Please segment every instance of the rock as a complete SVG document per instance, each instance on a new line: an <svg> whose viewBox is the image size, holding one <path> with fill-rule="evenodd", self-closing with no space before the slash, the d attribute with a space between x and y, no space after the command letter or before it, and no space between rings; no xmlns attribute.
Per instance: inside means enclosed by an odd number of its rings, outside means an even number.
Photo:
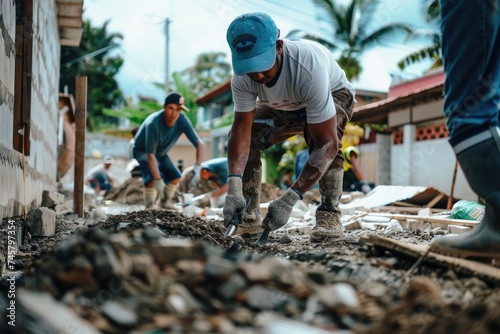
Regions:
<svg viewBox="0 0 500 334"><path fill-rule="evenodd" d="M54 211L44 207L41 208L30 210L27 217L27 224L30 230L31 236L51 236L55 233L55 229L56 215Z"/></svg>
<svg viewBox="0 0 500 334"><path fill-rule="evenodd" d="M50 208L63 204L65 197L63 194L54 191L50 191L44 190L42 194L41 206L44 207Z"/></svg>

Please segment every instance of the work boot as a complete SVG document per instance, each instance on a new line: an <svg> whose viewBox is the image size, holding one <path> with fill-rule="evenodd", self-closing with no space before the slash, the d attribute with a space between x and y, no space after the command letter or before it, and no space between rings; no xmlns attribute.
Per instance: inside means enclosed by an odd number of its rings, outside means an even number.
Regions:
<svg viewBox="0 0 500 334"><path fill-rule="evenodd" d="M338 208L342 194L342 187L343 169L335 168L337 169L330 168L319 181L319 189L321 197L321 202L316 211L316 225L313 229L310 235L310 242L317 243L325 243L338 238L342 235L344 228L340 220L341 213L339 207Z"/></svg>
<svg viewBox="0 0 500 334"><path fill-rule="evenodd" d="M169 183L168 185L164 187L163 193L158 199L158 206L161 208L169 210L177 210L177 208L173 202L173 198L178 185L176 184Z"/></svg>
<svg viewBox="0 0 500 334"><path fill-rule="evenodd" d="M157 191L153 188L144 188L143 195L144 193L145 206L145 210L149 210L154 209L154 207L157 195Z"/></svg>
<svg viewBox="0 0 500 334"><path fill-rule="evenodd" d="M234 234L236 235L262 233L263 229L261 228L260 207L260 200L262 177L262 168L261 168L260 155L258 161L249 161L246 166L242 181L243 187L243 194L247 202L246 210L243 214L242 220Z"/></svg>
<svg viewBox="0 0 500 334"><path fill-rule="evenodd" d="M432 242L430 250L433 252L455 257L490 263L500 268L500 181L498 174L500 167L500 129L494 126L453 146L458 161L470 186L475 193L485 201L485 213L480 223L472 231L453 237L441 237Z"/></svg>

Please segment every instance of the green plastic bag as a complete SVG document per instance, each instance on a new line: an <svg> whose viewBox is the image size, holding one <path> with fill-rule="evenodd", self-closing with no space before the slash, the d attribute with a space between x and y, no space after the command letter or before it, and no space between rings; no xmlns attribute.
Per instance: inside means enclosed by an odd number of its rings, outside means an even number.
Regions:
<svg viewBox="0 0 500 334"><path fill-rule="evenodd" d="M480 220L484 217L485 206L478 203L464 200L460 200L453 205L451 213L450 218L454 219L475 220Z"/></svg>

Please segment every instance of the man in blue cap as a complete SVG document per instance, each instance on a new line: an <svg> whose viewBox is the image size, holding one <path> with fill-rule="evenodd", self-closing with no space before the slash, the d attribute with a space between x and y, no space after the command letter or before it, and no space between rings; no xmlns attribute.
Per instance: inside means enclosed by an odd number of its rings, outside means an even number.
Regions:
<svg viewBox="0 0 500 334"><path fill-rule="evenodd" d="M287 223L293 207L306 191L319 181L321 203L316 212L316 224L310 236L311 242L327 242L342 235L343 229L340 220L340 211L338 207L342 193L343 164L344 158L340 150L341 140L346 124L351 118L355 101L355 90L329 50L318 43L305 40L287 40L279 38L280 31L270 17L263 13L250 13L238 16L229 26L226 38L231 50L234 73L231 84L234 102L235 115L228 142L229 187L224 208L224 222L227 227L239 211L244 210L243 221L236 230L237 234L262 232L262 228L275 230ZM261 183L261 151L300 133L304 134L310 154L302 171L290 188L279 198L269 205L268 212L261 225L259 212Z"/></svg>
<svg viewBox="0 0 500 334"><path fill-rule="evenodd" d="M169 209L175 209L173 199L182 174L168 156L168 152L175 144L181 135L185 134L196 149L196 165L195 163L193 182L197 181L204 156L204 144L196 132L188 118L182 114L180 110L190 111L184 104L184 99L179 93L171 93L166 97L163 109L149 115L141 125L134 138L133 157L139 162L142 176L145 187L144 193L145 203L145 209L153 209L156 203L160 208Z"/></svg>

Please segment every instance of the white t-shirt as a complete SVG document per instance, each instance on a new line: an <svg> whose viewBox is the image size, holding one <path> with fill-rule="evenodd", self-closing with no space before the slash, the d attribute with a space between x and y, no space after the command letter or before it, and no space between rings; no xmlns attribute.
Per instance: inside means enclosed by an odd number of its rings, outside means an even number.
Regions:
<svg viewBox="0 0 500 334"><path fill-rule="evenodd" d="M313 124L321 123L333 117L337 113L331 96L331 92L344 88L348 89L354 96L355 90L334 58L333 54L325 47L318 43L306 40L293 40L283 39L282 67L280 75L277 81L272 87L268 87L264 84L260 84L252 80L246 75L233 75L231 83L235 108L236 112L248 112L254 110L259 103L266 105L274 109L292 111L306 108L307 122Z"/></svg>

